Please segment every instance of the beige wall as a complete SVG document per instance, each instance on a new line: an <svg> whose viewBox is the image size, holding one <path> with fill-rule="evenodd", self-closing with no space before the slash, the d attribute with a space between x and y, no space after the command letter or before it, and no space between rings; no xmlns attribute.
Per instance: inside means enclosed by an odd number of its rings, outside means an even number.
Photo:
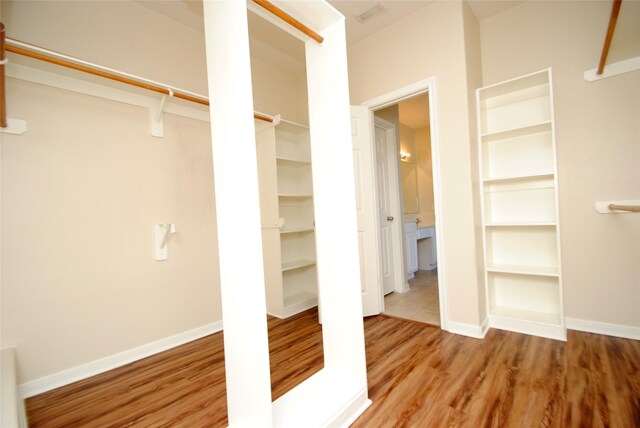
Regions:
<svg viewBox="0 0 640 428"><path fill-rule="evenodd" d="M407 164L412 165L414 172L409 179L416 181L409 183L404 182L407 178L403 172L404 207L403 222L412 222L420 219L419 227L431 226L435 225L434 199L430 131L429 127L414 129L400 123L400 151L410 153L411 157L405 162L399 163L404 171L408 171ZM406 196L410 194L412 200L415 193L417 209ZM411 187L410 191L407 186Z"/></svg>
<svg viewBox="0 0 640 428"><path fill-rule="evenodd" d="M572 318L640 327L640 215L602 215L595 212L594 203L598 201L640 199L640 75L638 71L591 83L583 79L583 72L597 66L611 8L610 2L587 2L559 1L555 2L528 2L481 22L483 74L486 85L552 66L553 70L558 166L565 316ZM623 2L619 24L623 35L632 29L639 33L640 2ZM640 38L623 38L617 42L627 42L626 46L612 45L613 60L621 60L619 52L640 56Z"/></svg>
<svg viewBox="0 0 640 428"><path fill-rule="evenodd" d="M473 204L471 165L478 162L470 153L471 138L468 107L469 91L467 79L467 62L465 54L465 34L462 2L454 1L433 3L410 16L350 47L348 53L351 103L358 104L421 80L435 76L437 83L437 93L435 101L441 152L443 200L443 222L446 244L444 252L448 269L445 273L447 282L449 320L478 326L485 319L484 290L478 273L477 254L478 243L474 233L475 224L474 211L479 207Z"/></svg>
<svg viewBox="0 0 640 428"><path fill-rule="evenodd" d="M430 127L425 127L414 130L416 164L417 168L418 190L419 215L420 221L419 227L430 226L435 225L434 199L433 184L432 159L431 152Z"/></svg>
<svg viewBox="0 0 640 428"><path fill-rule="evenodd" d="M148 131L148 113L144 109L34 84L9 79L8 103L14 116L28 119L29 131L22 136L2 135L2 344L16 344L22 383L189 330L221 319L209 124L165 114L165 138L152 138ZM152 227L156 223L176 223L178 233L170 239L168 261L154 261Z"/></svg>
<svg viewBox="0 0 640 428"><path fill-rule="evenodd" d="M221 318L209 124L165 113L165 137L160 139L149 136L148 112L144 109L40 85L8 79L8 104L10 116L28 120L29 131L21 136L2 135L2 229L1 346L17 345L21 384L220 320ZM9 36L193 91L206 93L203 34L132 2L3 2L1 15ZM297 121L300 81L261 61L253 61L256 109ZM155 262L152 245L152 226L161 222L176 223L178 232L169 243L169 261Z"/></svg>
<svg viewBox="0 0 640 428"><path fill-rule="evenodd" d="M469 139L471 159L470 168L472 183L472 194L473 206L475 254L476 258L476 272L478 279L478 286L479 305L483 314L486 314L486 294L484 270L484 251L482 238L483 232L482 227L480 186L479 179L479 171L477 135L476 89L482 86L483 80L481 54L481 36L479 23L468 4L465 0L462 5L463 11L465 46L465 55L467 86L467 105L469 129Z"/></svg>

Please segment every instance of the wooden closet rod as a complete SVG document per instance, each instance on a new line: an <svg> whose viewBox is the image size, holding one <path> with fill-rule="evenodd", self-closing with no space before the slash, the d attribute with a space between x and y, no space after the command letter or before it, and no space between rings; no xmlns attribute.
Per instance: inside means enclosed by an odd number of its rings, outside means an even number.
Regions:
<svg viewBox="0 0 640 428"><path fill-rule="evenodd" d="M597 71L597 75L601 75L603 73L605 66L609 50L613 37L622 1L623 0L613 0L612 9L607 32L601 56Z"/></svg>
<svg viewBox="0 0 640 428"><path fill-rule="evenodd" d="M209 100L201 96L191 95L185 92L168 87L164 87L141 78L129 77L115 73L104 68L78 60L84 64L74 62L65 58L70 58L70 57L29 44L11 39L7 39L6 50L10 52L57 65L130 85L199 104L209 106L210 104ZM273 118L256 113L253 118L268 122L273 122ZM3 72L5 67L1 67Z"/></svg>
<svg viewBox="0 0 640 428"><path fill-rule="evenodd" d="M322 45L324 38L317 33L288 14L281 9L270 2L266 0L251 0L255 3L274 15L281 19L301 32Z"/></svg>
<svg viewBox="0 0 640 428"><path fill-rule="evenodd" d="M609 204L608 208L613 211L621 211L636 212L640 212L640 205L627 205Z"/></svg>
<svg viewBox="0 0 640 428"><path fill-rule="evenodd" d="M8 124L7 121L6 105L5 86L5 28L4 24L0 23L0 128L6 128Z"/></svg>

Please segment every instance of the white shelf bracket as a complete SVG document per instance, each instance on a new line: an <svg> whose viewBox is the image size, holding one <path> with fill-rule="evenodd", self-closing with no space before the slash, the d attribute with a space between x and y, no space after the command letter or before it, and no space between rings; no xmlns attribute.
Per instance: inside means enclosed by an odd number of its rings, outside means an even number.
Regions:
<svg viewBox="0 0 640 428"><path fill-rule="evenodd" d="M168 95L162 95L156 109L150 107L150 114L151 134L152 136L160 138L164 137L163 114L164 106ZM171 90L169 90L169 96L172 96L173 94Z"/></svg>
<svg viewBox="0 0 640 428"><path fill-rule="evenodd" d="M176 224L154 224L154 244L155 260L159 261L168 259L168 242L171 234L176 234Z"/></svg>
<svg viewBox="0 0 640 428"><path fill-rule="evenodd" d="M20 135L25 133L27 130L27 122L24 120L15 119L11 118L7 118L7 127L4 128L0 128L0 132L3 133Z"/></svg>
<svg viewBox="0 0 640 428"><path fill-rule="evenodd" d="M592 82L612 77L623 74L640 70L640 56L638 56L607 65L603 73L599 75L597 73L597 67L584 72L584 79L589 82Z"/></svg>

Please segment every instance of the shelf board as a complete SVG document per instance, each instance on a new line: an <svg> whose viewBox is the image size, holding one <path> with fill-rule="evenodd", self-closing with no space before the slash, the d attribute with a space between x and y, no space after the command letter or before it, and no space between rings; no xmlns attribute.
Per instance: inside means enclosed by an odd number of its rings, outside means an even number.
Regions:
<svg viewBox="0 0 640 428"><path fill-rule="evenodd" d="M553 221L519 221L517 222L496 222L486 223L484 227L554 227L558 224Z"/></svg>
<svg viewBox="0 0 640 428"><path fill-rule="evenodd" d="M310 266L314 266L316 264L315 260L303 259L298 259L300 260L295 260L287 262L283 262L282 265L282 272L298 269Z"/></svg>
<svg viewBox="0 0 640 428"><path fill-rule="evenodd" d="M311 165L311 162L307 160L296 159L282 156L278 156L276 158L277 164L278 166L297 167L295 168L303 167Z"/></svg>
<svg viewBox="0 0 640 428"><path fill-rule="evenodd" d="M503 130L499 131L483 133L481 136L484 143L488 143L497 141L506 140L518 137L546 132L550 132L552 123L549 119L545 121Z"/></svg>
<svg viewBox="0 0 640 428"><path fill-rule="evenodd" d="M280 122L276 127L276 129L295 134L299 134L309 132L309 127L305 125L283 119L282 118Z"/></svg>
<svg viewBox="0 0 640 428"><path fill-rule="evenodd" d="M481 101L486 102L496 98L500 98L506 96L512 96L522 91L530 91L547 86L546 93L549 93L548 86L550 82L549 71L550 70L546 69L506 81L497 83L477 89Z"/></svg>
<svg viewBox="0 0 640 428"><path fill-rule="evenodd" d="M314 232L315 229L312 227L305 227L303 228L281 229L280 232L282 234L290 234L303 233Z"/></svg>
<svg viewBox="0 0 640 428"><path fill-rule="evenodd" d="M512 274L536 276L559 277L559 271L557 267L540 267L536 266L514 265L492 264L488 264L486 268L488 272L495 273L505 273Z"/></svg>
<svg viewBox="0 0 640 428"><path fill-rule="evenodd" d="M556 313L546 313L529 311L506 307L497 307L491 307L490 314L491 316L518 320L524 320L524 321L555 326L561 325L561 321L560 314Z"/></svg>
<svg viewBox="0 0 640 428"><path fill-rule="evenodd" d="M554 172L540 172L542 173L531 174L517 175L498 177L483 178L483 183L487 184L496 183L515 181L522 181L538 179L543 178L554 178Z"/></svg>
<svg viewBox="0 0 640 428"><path fill-rule="evenodd" d="M289 194L279 193L278 196L280 198L300 199L308 199L313 197L313 195L309 194Z"/></svg>

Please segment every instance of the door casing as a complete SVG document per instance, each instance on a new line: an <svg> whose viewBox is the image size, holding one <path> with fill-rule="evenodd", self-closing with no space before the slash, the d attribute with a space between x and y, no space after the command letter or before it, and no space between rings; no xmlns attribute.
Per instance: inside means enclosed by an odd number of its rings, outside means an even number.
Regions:
<svg viewBox="0 0 640 428"><path fill-rule="evenodd" d="M429 92L431 146L433 178L436 240L437 252L440 325L443 330L448 330L447 303L447 268L445 254L446 243L444 229L443 202L443 193L441 179L440 141L438 129L438 115L436 103L437 97L436 77L430 77L387 93L360 104L369 109L372 127L374 123L374 112L412 97ZM394 257L395 269L406 276L404 265L404 257L398 262L398 257ZM372 138L370 138L371 150L375 150L375 142L372 129ZM375 181L375 176L370 178ZM378 224L376 230L380 230ZM400 233L400 239L404 236ZM379 291L382 295L382 287ZM375 206L376 212L379 207Z"/></svg>

